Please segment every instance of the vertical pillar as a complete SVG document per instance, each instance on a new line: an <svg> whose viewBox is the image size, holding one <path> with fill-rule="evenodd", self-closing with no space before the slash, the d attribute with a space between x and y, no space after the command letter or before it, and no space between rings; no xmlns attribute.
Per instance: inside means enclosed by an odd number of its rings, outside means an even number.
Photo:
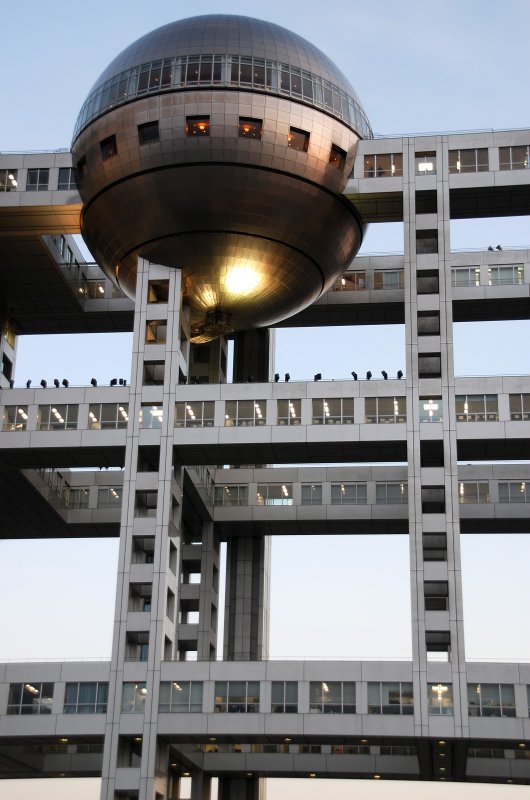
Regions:
<svg viewBox="0 0 530 800"><path fill-rule="evenodd" d="M249 776L244 778L220 777L219 781L218 800L264 800L265 792L264 782L258 778Z"/></svg>
<svg viewBox="0 0 530 800"><path fill-rule="evenodd" d="M260 329L238 332L234 334L233 382L265 382L269 381L273 372L274 344L275 331L264 328Z"/></svg>

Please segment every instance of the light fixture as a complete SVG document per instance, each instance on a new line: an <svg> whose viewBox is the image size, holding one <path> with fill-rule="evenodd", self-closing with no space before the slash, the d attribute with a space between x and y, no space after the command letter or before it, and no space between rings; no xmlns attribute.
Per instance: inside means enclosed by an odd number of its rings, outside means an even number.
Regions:
<svg viewBox="0 0 530 800"><path fill-rule="evenodd" d="M322 378L322 374L320 373L316 373L314 376L314 381L316 382L321 380Z"/></svg>
<svg viewBox="0 0 530 800"><path fill-rule="evenodd" d="M373 777L374 780L378 780L381 779L381 778L380 774L374 774Z"/></svg>
<svg viewBox="0 0 530 800"><path fill-rule="evenodd" d="M360 741L360 743L364 745L368 744L368 739L364 738L361 738Z"/></svg>
<svg viewBox="0 0 530 800"><path fill-rule="evenodd" d="M402 379L403 375L403 371L402 370L398 370L397 373L397 379Z"/></svg>
<svg viewBox="0 0 530 800"><path fill-rule="evenodd" d="M97 380L94 378L92 378L90 382L90 383L93 387L97 387Z"/></svg>
<svg viewBox="0 0 530 800"><path fill-rule="evenodd" d="M116 378L112 378L110 382L110 386L116 386L118 383L118 379Z"/></svg>
<svg viewBox="0 0 530 800"><path fill-rule="evenodd" d="M280 378L280 374L279 373L275 373L274 377L274 381L275 383L279 382Z"/></svg>
<svg viewBox="0 0 530 800"><path fill-rule="evenodd" d="M291 742L293 740L289 737L285 737L284 740L287 743Z"/></svg>
<svg viewBox="0 0 530 800"><path fill-rule="evenodd" d="M47 384L46 380L42 379L40 383L40 384L42 388L47 388Z"/></svg>
<svg viewBox="0 0 530 800"><path fill-rule="evenodd" d="M286 383L290 381L290 377L291 377L289 373L285 373L284 379Z"/></svg>
<svg viewBox="0 0 530 800"><path fill-rule="evenodd" d="M31 386L32 381L30 380L29 379L26 383L26 387L28 390Z"/></svg>
<svg viewBox="0 0 530 800"><path fill-rule="evenodd" d="M13 389L15 384L14 378L9 381L9 385L11 389Z"/></svg>
<svg viewBox="0 0 530 800"><path fill-rule="evenodd" d="M370 380L372 377L372 375L371 371L367 371L366 376L366 380Z"/></svg>
<svg viewBox="0 0 530 800"><path fill-rule="evenodd" d="M382 370L381 373L384 379L384 380L388 380L388 373L386 371Z"/></svg>
<svg viewBox="0 0 530 800"><path fill-rule="evenodd" d="M355 382L356 381L358 380L358 376L356 372L354 371L352 371L351 374Z"/></svg>
<svg viewBox="0 0 530 800"><path fill-rule="evenodd" d="M309 773L309 778L316 778L316 773Z"/></svg>
<svg viewBox="0 0 530 800"><path fill-rule="evenodd" d="M58 379L56 377L53 382L55 387L58 388L60 387L60 383Z"/></svg>
<svg viewBox="0 0 530 800"><path fill-rule="evenodd" d="M329 688L327 683L325 682L322 683L322 688L323 692L328 693L329 693Z"/></svg>
<svg viewBox="0 0 530 800"><path fill-rule="evenodd" d="M438 745L442 747L445 746L446 743L445 740L439 740L438 743Z"/></svg>
<svg viewBox="0 0 530 800"><path fill-rule="evenodd" d="M68 380L64 378L62 381L62 384L64 388L68 388L69 386L69 382Z"/></svg>

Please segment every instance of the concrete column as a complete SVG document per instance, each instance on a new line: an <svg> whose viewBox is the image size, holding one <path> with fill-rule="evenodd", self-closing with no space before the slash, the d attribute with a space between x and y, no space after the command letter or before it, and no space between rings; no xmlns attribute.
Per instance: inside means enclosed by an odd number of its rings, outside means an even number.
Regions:
<svg viewBox="0 0 530 800"><path fill-rule="evenodd" d="M211 794L211 776L199 771L192 773L191 796L191 800L210 800Z"/></svg>

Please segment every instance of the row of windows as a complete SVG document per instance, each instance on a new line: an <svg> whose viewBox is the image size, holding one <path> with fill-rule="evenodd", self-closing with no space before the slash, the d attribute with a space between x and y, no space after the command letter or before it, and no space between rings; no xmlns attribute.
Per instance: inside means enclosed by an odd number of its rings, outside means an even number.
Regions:
<svg viewBox="0 0 530 800"><path fill-rule="evenodd" d="M351 125L364 138L372 138L372 131L363 110L356 101L335 85L308 71L282 63L249 56L217 54L203 54L168 58L135 66L97 87L84 103L77 121L74 138L89 121L109 109L150 93L156 93L194 86L209 87L231 86L290 97L321 109Z"/></svg>
<svg viewBox="0 0 530 800"><path fill-rule="evenodd" d="M498 396L494 394L468 394L454 397L457 422L490 422L499 420ZM406 423L406 399L403 395L386 397L364 398L364 423L369 424ZM312 425L354 424L354 398L320 398L312 400ZM228 427L239 426L262 426L266 424L267 400L262 400L225 401L224 425ZM37 431L77 430L79 405L58 404L54 405L38 405ZM175 427L214 427L215 401L191 401L175 403ZM125 429L128 423L128 404L99 403L89 405L88 426L90 430ZM277 404L277 425L301 425L302 403L300 399L278 399ZM2 430L8 432L27 430L28 405L4 406ZM443 420L443 405L441 397L421 397L420 402L420 422L438 422ZM530 420L530 393L509 394L509 412L511 421ZM156 404L142 404L140 411L140 427L149 429L161 428L163 421L163 406Z"/></svg>
<svg viewBox="0 0 530 800"><path fill-rule="evenodd" d="M469 148L449 151L448 165L450 174L457 174L483 172L489 170L488 148ZM403 173L403 156L401 152L392 154L372 154L364 157L364 178L383 177L401 177ZM530 145L499 147L499 167L501 171L527 169L529 165ZM435 151L415 153L415 172L416 176L429 175L437 175L437 157Z"/></svg>
<svg viewBox="0 0 530 800"><path fill-rule="evenodd" d="M516 717L514 684L469 683L467 687L468 712L471 717ZM309 686L309 713L356 714L356 682L326 681L310 681ZM367 682L368 713L383 715L412 715L414 711L412 682ZM260 709L260 681L216 681L215 686L214 713L258 713ZM158 711L162 713L200 713L203 709L203 683L198 681L167 681L160 684ZM54 683L36 683L10 684L7 715L48 714L52 712ZM66 683L63 710L64 714L106 714L108 697L108 684L104 682ZM298 681L271 681L271 713L299 713ZM453 684L429 683L427 687L429 714L453 715ZM122 713L143 713L147 691L145 682L123 682L121 709ZM527 686L528 705L530 710L530 686Z"/></svg>
<svg viewBox="0 0 530 800"><path fill-rule="evenodd" d="M376 270L373 274L373 290L388 290L403 289L404 285L404 270L400 269L391 270L388 269L384 270ZM367 278L367 272L360 270L356 271L348 272L343 275L333 287L332 291L363 291L371 288L368 283Z"/></svg>
<svg viewBox="0 0 530 800"><path fill-rule="evenodd" d="M50 168L28 168L26 178L26 191L48 191L50 188ZM0 192L16 191L18 188L18 169L0 169ZM69 167L60 167L58 173L58 177L57 190L76 190L76 186L74 169Z"/></svg>
<svg viewBox="0 0 530 800"><path fill-rule="evenodd" d="M506 265L490 267L488 269L487 285L491 286L506 285L520 285L524 284L524 264L512 264ZM476 266L468 267L456 267L451 269L452 285L455 287L473 287L481 285L481 274L480 267Z"/></svg>

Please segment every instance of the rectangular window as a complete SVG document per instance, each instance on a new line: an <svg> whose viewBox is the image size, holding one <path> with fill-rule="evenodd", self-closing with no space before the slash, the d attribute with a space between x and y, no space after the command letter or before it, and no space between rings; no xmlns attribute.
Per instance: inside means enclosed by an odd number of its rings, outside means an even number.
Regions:
<svg viewBox="0 0 530 800"><path fill-rule="evenodd" d="M443 405L441 397L420 397L420 422L439 422L443 420Z"/></svg>
<svg viewBox="0 0 530 800"><path fill-rule="evenodd" d="M41 405L38 407L37 426L37 430L42 431L65 430L73 430L77 429L78 413L78 405L67 405L59 404L54 406L50 405Z"/></svg>
<svg viewBox="0 0 530 800"><path fill-rule="evenodd" d="M189 403L183 402L177 402L175 405L175 427L212 427L214 424L214 413L215 405L214 401L190 401Z"/></svg>
<svg viewBox="0 0 530 800"><path fill-rule="evenodd" d="M298 128L290 127L288 137L288 147L297 151L306 152L308 151L310 134L309 133Z"/></svg>
<svg viewBox="0 0 530 800"><path fill-rule="evenodd" d="M427 254L434 254L438 253L438 231L434 229L430 229L426 230L416 230L416 251L418 255Z"/></svg>
<svg viewBox="0 0 530 800"><path fill-rule="evenodd" d="M310 712L317 713L356 714L356 689L355 682L338 682L326 681L318 682L310 681Z"/></svg>
<svg viewBox="0 0 530 800"><path fill-rule="evenodd" d="M76 190L77 188L75 178L75 172L73 168L69 167L59 168L58 183L58 190Z"/></svg>
<svg viewBox="0 0 530 800"><path fill-rule="evenodd" d="M524 264L516 264L514 265L510 265L491 267L488 270L488 285L492 286L501 285L520 285L524 284Z"/></svg>
<svg viewBox="0 0 530 800"><path fill-rule="evenodd" d="M266 400L240 400L238 401L226 401L225 408L225 426L229 427L234 426L260 426L265 425L266 419Z"/></svg>
<svg viewBox="0 0 530 800"><path fill-rule="evenodd" d="M424 603L426 611L442 611L448 609L448 581L424 581Z"/></svg>
<svg viewBox="0 0 530 800"><path fill-rule="evenodd" d="M394 154L374 154L366 156L364 160L364 178L377 177L401 177L403 173L402 161L403 161L402 153Z"/></svg>
<svg viewBox="0 0 530 800"><path fill-rule="evenodd" d="M426 379L430 378L441 377L441 357L439 353L422 353L418 355L418 377L421 379Z"/></svg>
<svg viewBox="0 0 530 800"><path fill-rule="evenodd" d="M159 279L157 280L148 280L148 303L151 304L167 303L169 295L169 279Z"/></svg>
<svg viewBox="0 0 530 800"><path fill-rule="evenodd" d="M480 285L480 267L476 266L477 267L457 267L451 269L452 287L476 287Z"/></svg>
<svg viewBox="0 0 530 800"><path fill-rule="evenodd" d="M331 483L331 505L348 505L367 504L367 483Z"/></svg>
<svg viewBox="0 0 530 800"><path fill-rule="evenodd" d="M165 372L165 361L144 361L143 368L143 385L147 386L158 385L163 385Z"/></svg>
<svg viewBox="0 0 530 800"><path fill-rule="evenodd" d="M2 430L5 432L9 432L22 431L26 430L28 415L28 406L5 406L3 413L3 421Z"/></svg>
<svg viewBox="0 0 530 800"><path fill-rule="evenodd" d="M430 514L445 513L445 486L421 486L421 509L423 514Z"/></svg>
<svg viewBox="0 0 530 800"><path fill-rule="evenodd" d="M430 561L447 561L447 536L445 532L438 533L424 533L422 538L423 552L423 558L425 562Z"/></svg>
<svg viewBox="0 0 530 800"><path fill-rule="evenodd" d="M434 715L440 715L453 716L454 710L452 684L448 684L436 683L438 684L428 683L428 713Z"/></svg>
<svg viewBox="0 0 530 800"><path fill-rule="evenodd" d="M398 397L378 397L365 399L365 423L406 423L406 399L403 395Z"/></svg>
<svg viewBox="0 0 530 800"><path fill-rule="evenodd" d="M65 493L64 498L66 506L71 509L84 509L89 507L89 501L90 491L88 487L67 487L67 491Z"/></svg>
<svg viewBox="0 0 530 800"><path fill-rule="evenodd" d="M262 506L289 505L293 505L293 499L292 484L281 484L258 484L257 489L257 505Z"/></svg>
<svg viewBox="0 0 530 800"><path fill-rule="evenodd" d="M431 336L440 334L440 315L439 311L418 311L417 320L417 328L418 336Z"/></svg>
<svg viewBox="0 0 530 800"><path fill-rule="evenodd" d="M523 169L528 169L529 165L529 154L530 146L517 146L499 147L499 163L501 171Z"/></svg>
<svg viewBox="0 0 530 800"><path fill-rule="evenodd" d="M509 684L498 684L481 683L477 684L468 684L467 690L468 694L468 711L470 717L502 717L515 717L515 705L514 686Z"/></svg>
<svg viewBox="0 0 530 800"><path fill-rule="evenodd" d="M209 136L210 130L210 115L204 115L202 116L190 116L186 117L186 137L196 137Z"/></svg>
<svg viewBox="0 0 530 800"><path fill-rule="evenodd" d="M404 504L408 503L408 486L406 482L385 482L383 483L376 483L376 504Z"/></svg>
<svg viewBox="0 0 530 800"><path fill-rule="evenodd" d="M26 190L29 191L44 191L48 190L49 184L49 168L35 168L33 169L28 169L27 173Z"/></svg>
<svg viewBox="0 0 530 800"><path fill-rule="evenodd" d="M239 117L238 134L240 138L256 139L260 140L262 136L263 121L260 119L256 119L245 117Z"/></svg>
<svg viewBox="0 0 530 800"><path fill-rule="evenodd" d="M333 287L333 291L362 291L367 288L366 281L366 272L364 271L345 272Z"/></svg>
<svg viewBox="0 0 530 800"><path fill-rule="evenodd" d="M412 682L368 682L368 714L397 715L412 715L414 711Z"/></svg>
<svg viewBox="0 0 530 800"><path fill-rule="evenodd" d="M107 709L108 691L108 682L81 682L77 683L66 683L63 714L101 714L106 713Z"/></svg>
<svg viewBox="0 0 530 800"><path fill-rule="evenodd" d="M530 393L525 393L521 394L509 394L510 419L514 421L530 420Z"/></svg>
<svg viewBox="0 0 530 800"><path fill-rule="evenodd" d="M87 299L100 299L104 298L105 292L105 280L89 279L85 279L79 291L84 294Z"/></svg>
<svg viewBox="0 0 530 800"><path fill-rule="evenodd" d="M416 289L418 295L435 294L439 293L439 274L437 269L419 270L416 277Z"/></svg>
<svg viewBox="0 0 530 800"><path fill-rule="evenodd" d="M301 400L293 400L279 399L277 403L278 425L301 425Z"/></svg>
<svg viewBox="0 0 530 800"><path fill-rule="evenodd" d="M388 290L397 289L402 289L404 286L404 270L376 270L374 273L374 290L380 290L384 289Z"/></svg>
<svg viewBox="0 0 530 800"><path fill-rule="evenodd" d="M149 517L151 518L156 517L157 507L157 490L150 490L148 491L136 491L135 496L135 500L134 517Z"/></svg>
<svg viewBox="0 0 530 800"><path fill-rule="evenodd" d="M90 404L89 409L89 428L92 430L115 429L126 429L128 421L128 403L119 404L109 403L97 404Z"/></svg>
<svg viewBox="0 0 530 800"><path fill-rule="evenodd" d="M354 420L354 398L331 398L329 399L319 398L312 401L312 424L353 424Z"/></svg>
<svg viewBox="0 0 530 800"><path fill-rule="evenodd" d="M163 407L162 405L147 403L142 403L140 411L140 428L145 429L158 429L162 427L163 419Z"/></svg>
<svg viewBox="0 0 530 800"><path fill-rule="evenodd" d="M472 149L452 150L449 151L449 173L464 173L488 171L489 167L488 158L488 148L470 148Z"/></svg>
<svg viewBox="0 0 530 800"><path fill-rule="evenodd" d="M329 157L329 163L333 165L337 170L341 170L345 167L347 153L336 145L332 144Z"/></svg>
<svg viewBox="0 0 530 800"><path fill-rule="evenodd" d="M459 481L459 504L472 504L489 503L490 501L489 486L489 481Z"/></svg>
<svg viewBox="0 0 530 800"><path fill-rule="evenodd" d="M112 135L100 141L100 149L102 160L105 161L117 155L117 144L115 135Z"/></svg>
<svg viewBox="0 0 530 800"><path fill-rule="evenodd" d="M456 395L455 402L456 417L458 422L472 422L497 421L499 417L498 414L498 396L492 394L488 395Z"/></svg>
<svg viewBox="0 0 530 800"><path fill-rule="evenodd" d="M7 710L7 715L47 714L51 714L52 708L54 685L53 683L33 683L15 683L10 684Z"/></svg>
<svg viewBox="0 0 530 800"><path fill-rule="evenodd" d="M159 704L158 710L162 713L198 713L202 712L203 693L203 683L192 681L163 681L160 683Z"/></svg>
<svg viewBox="0 0 530 800"><path fill-rule="evenodd" d="M523 503L530 502L530 486L527 487L527 483L524 479L520 481L499 482L498 486L499 498L499 503Z"/></svg>
<svg viewBox="0 0 530 800"><path fill-rule="evenodd" d="M14 169L0 169L0 192L16 191L18 186L18 170Z"/></svg>
<svg viewBox="0 0 530 800"><path fill-rule="evenodd" d="M322 505L322 484L301 484L301 505Z"/></svg>
<svg viewBox="0 0 530 800"><path fill-rule="evenodd" d="M121 711L123 713L143 713L144 711L147 690L145 682L123 682L122 692Z"/></svg>
<svg viewBox="0 0 530 800"><path fill-rule="evenodd" d="M223 486L214 486L214 505L217 506L231 507L238 506L248 506L248 485L225 485Z"/></svg>
<svg viewBox="0 0 530 800"><path fill-rule="evenodd" d="M97 507L100 508L112 508L121 507L122 501L122 496L123 488L120 486L106 486L98 488Z"/></svg>
<svg viewBox="0 0 530 800"><path fill-rule="evenodd" d="M160 137L158 121L151 121L138 126L138 137L140 145L149 144L149 143L159 141Z"/></svg>
<svg viewBox="0 0 530 800"><path fill-rule="evenodd" d="M271 688L271 709L272 713L298 713L298 683L295 681L272 681Z"/></svg>
<svg viewBox="0 0 530 800"><path fill-rule="evenodd" d="M259 713L260 689L259 682L255 681L224 681L215 683L215 713Z"/></svg>
<svg viewBox="0 0 530 800"><path fill-rule="evenodd" d="M433 151L426 151L424 152L417 152L415 156L415 173L417 176L428 175L436 175L436 153Z"/></svg>
<svg viewBox="0 0 530 800"><path fill-rule="evenodd" d="M167 337L167 320L147 320L146 325L146 331L145 340L146 344L165 344Z"/></svg>

